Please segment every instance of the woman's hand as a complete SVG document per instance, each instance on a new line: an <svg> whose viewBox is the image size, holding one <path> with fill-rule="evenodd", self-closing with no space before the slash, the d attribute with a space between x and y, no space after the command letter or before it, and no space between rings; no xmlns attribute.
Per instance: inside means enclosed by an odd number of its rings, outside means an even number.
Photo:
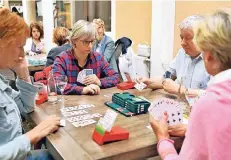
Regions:
<svg viewBox="0 0 231 160"><path fill-rule="evenodd" d="M15 73L16 71L16 73L18 77L19 78L25 81L30 83L31 82L29 74L28 65L27 61L25 57L19 57L19 58L10 69L12 69Z"/></svg>
<svg viewBox="0 0 231 160"><path fill-rule="evenodd" d="M161 117L160 121L155 120L151 115L150 119L150 123L153 130L156 135L156 136L158 140L158 141L164 139L169 138L168 129L168 124L167 122L168 116L166 111L162 116L162 119Z"/></svg>
<svg viewBox="0 0 231 160"><path fill-rule="evenodd" d="M33 129L25 134L29 139L31 143L31 144L35 144L36 143L41 139L52 133L58 129L60 124L60 118L54 115L47 118L47 119L43 121L39 124Z"/></svg>
<svg viewBox="0 0 231 160"><path fill-rule="evenodd" d="M172 136L181 136L181 137L185 136L185 133L187 129L187 125L185 124L176 124L178 125L169 126L168 129L168 133Z"/></svg>
<svg viewBox="0 0 231 160"><path fill-rule="evenodd" d="M100 90L99 86L94 84L91 84L83 88L82 94L86 95L87 94L92 94L93 95L100 94Z"/></svg>
<svg viewBox="0 0 231 160"><path fill-rule="evenodd" d="M87 85L94 84L100 86L101 86L101 83L98 77L94 74L91 75L87 76L86 76L83 81L84 84Z"/></svg>

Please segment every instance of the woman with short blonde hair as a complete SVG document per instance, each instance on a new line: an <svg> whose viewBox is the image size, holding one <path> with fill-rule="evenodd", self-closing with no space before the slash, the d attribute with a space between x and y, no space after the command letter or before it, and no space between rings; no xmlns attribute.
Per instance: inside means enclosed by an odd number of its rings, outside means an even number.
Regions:
<svg viewBox="0 0 231 160"><path fill-rule="evenodd" d="M92 48L95 42L97 34L96 30L92 23L88 22L84 20L79 20L74 24L70 38L72 46L72 49L64 52L57 56L53 66L53 70L54 76L66 75L68 79L68 83L64 91L64 94L91 94L95 95L100 93L100 88L106 88L113 87L119 83L119 74L113 70L105 60L101 54L92 51Z"/></svg>
<svg viewBox="0 0 231 160"><path fill-rule="evenodd" d="M105 60L106 60L115 71L118 72L118 70L115 57L115 44L114 42L109 36L105 35L105 25L103 20L101 19L95 19L94 18L93 23L96 28L97 32L97 37L96 42L93 47L93 51L97 52L103 55Z"/></svg>
<svg viewBox="0 0 231 160"><path fill-rule="evenodd" d="M1 74L0 77L0 146L0 159L3 160L9 159L11 160L26 159L30 159L32 160L37 158L46 160L53 159L47 150L43 150L31 151L31 145L35 144L39 141L44 137L58 129L58 127L60 124L60 118L53 116L43 121L33 129L23 135L23 129L21 123L21 113L27 114L33 112L34 108L35 98L38 88L32 85L29 75L28 68L24 53L23 46L25 45L26 39L29 35L29 28L23 19L14 13L5 8L0 8L0 69L5 69L9 68L13 70L17 74L17 78L16 82L19 92L17 92L11 88L5 78Z"/></svg>
<svg viewBox="0 0 231 160"><path fill-rule="evenodd" d="M209 82L208 87L206 91L206 95L202 96L195 104L193 107L184 142L179 157L174 148L173 141L169 138L167 121L168 117L167 113L165 113L160 121L153 119L151 121L151 125L159 141L158 144L158 151L162 159L169 160L183 159L186 160L231 160L231 122L230 118L231 112L231 47L231 13L229 8L225 10L219 10L204 19L195 29L195 41L197 45L202 52L205 65L207 72L213 76L214 76Z"/></svg>

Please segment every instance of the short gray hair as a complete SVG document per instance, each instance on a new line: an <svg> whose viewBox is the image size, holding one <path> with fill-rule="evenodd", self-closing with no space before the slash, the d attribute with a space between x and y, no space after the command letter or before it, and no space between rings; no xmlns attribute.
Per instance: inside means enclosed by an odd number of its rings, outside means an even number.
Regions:
<svg viewBox="0 0 231 160"><path fill-rule="evenodd" d="M205 18L201 15L192 15L186 18L179 24L179 28L182 29L193 29L194 25L203 20Z"/></svg>
<svg viewBox="0 0 231 160"><path fill-rule="evenodd" d="M72 41L81 37L84 36L87 38L85 39L96 39L97 33L96 29L95 28L92 23L84 20L80 20L76 22L72 28L72 32L70 36L71 41Z"/></svg>

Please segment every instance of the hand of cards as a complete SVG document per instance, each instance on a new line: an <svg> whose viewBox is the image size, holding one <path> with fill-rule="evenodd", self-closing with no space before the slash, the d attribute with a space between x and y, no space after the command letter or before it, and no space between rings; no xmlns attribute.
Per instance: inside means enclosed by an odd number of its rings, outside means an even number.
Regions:
<svg viewBox="0 0 231 160"><path fill-rule="evenodd" d="M134 87L140 91L144 89L147 85L142 82L138 83L136 80L135 83L136 83ZM129 73L128 72L124 72L125 76L126 76L127 82L133 82L133 81Z"/></svg>
<svg viewBox="0 0 231 160"><path fill-rule="evenodd" d="M78 73L77 81L83 84L85 84L83 82L84 78L88 76L93 74L93 69L84 69Z"/></svg>
<svg viewBox="0 0 231 160"><path fill-rule="evenodd" d="M149 110L149 112L156 120L160 120L165 111L166 112L168 113L168 119L167 121L169 125L173 125L182 123L183 119L181 107L180 108L179 103L171 99L164 98L164 99L159 100L151 104L151 105L148 110Z"/></svg>

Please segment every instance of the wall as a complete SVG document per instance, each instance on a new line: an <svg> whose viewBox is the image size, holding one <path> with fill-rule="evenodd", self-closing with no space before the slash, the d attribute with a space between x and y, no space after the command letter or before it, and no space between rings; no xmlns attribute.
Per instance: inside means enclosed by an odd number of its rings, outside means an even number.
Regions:
<svg viewBox="0 0 231 160"><path fill-rule="evenodd" d="M204 15L213 11L219 8L230 6L231 6L231 2L225 1L221 2L223 1L176 1L176 7L175 22L174 41L174 53L172 54L176 55L179 48L181 47L180 42L180 33L179 28L178 26L181 21L188 16L195 14L200 14Z"/></svg>
<svg viewBox="0 0 231 160"><path fill-rule="evenodd" d="M150 1L131 1L133 0L127 1L121 1L117 0L116 3L116 31L115 35L116 39L123 37L127 37L131 39L133 42L133 46L134 51L136 51L137 45L140 43L148 42L146 43L151 44L151 27L152 7L152 2Z"/></svg>

